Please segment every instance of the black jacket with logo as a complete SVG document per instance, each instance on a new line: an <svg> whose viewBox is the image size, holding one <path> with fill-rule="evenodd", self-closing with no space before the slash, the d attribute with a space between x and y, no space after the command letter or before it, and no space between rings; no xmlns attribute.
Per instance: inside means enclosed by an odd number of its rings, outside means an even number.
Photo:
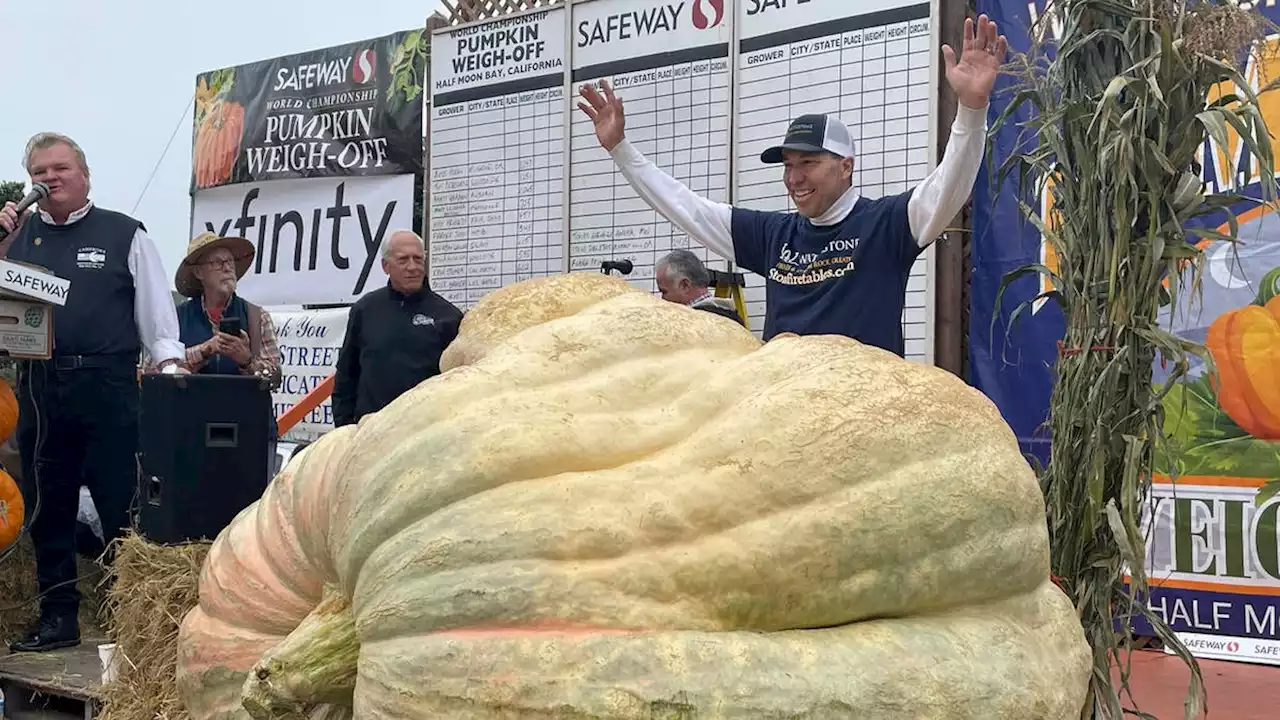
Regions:
<svg viewBox="0 0 1280 720"><path fill-rule="evenodd" d="M462 314L458 308L425 286L420 291L406 295L389 286L368 293L351 306L344 341L338 357L332 401L335 427L356 423L365 415L379 410L423 381L438 374L441 354L457 335Z"/></svg>

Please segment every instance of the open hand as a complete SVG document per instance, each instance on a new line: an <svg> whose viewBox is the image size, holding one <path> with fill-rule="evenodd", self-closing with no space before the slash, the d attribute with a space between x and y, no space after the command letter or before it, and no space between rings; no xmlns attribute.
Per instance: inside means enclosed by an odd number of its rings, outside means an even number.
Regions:
<svg viewBox="0 0 1280 720"><path fill-rule="evenodd" d="M960 103L970 108L979 109L986 107L1000 67L1007 55L1008 45L1006 37L998 34L997 25L984 14L978 18L976 29L973 19L965 19L962 56L958 60L955 51L947 44L942 48L946 69L946 76L952 88L957 94Z"/></svg>
<svg viewBox="0 0 1280 720"><path fill-rule="evenodd" d="M584 84L580 90L580 94L586 102L579 102L578 107L592 120L598 140L605 151L611 151L623 139L625 122L622 99L614 95L611 86L607 80L602 80L600 84L604 95L591 84Z"/></svg>

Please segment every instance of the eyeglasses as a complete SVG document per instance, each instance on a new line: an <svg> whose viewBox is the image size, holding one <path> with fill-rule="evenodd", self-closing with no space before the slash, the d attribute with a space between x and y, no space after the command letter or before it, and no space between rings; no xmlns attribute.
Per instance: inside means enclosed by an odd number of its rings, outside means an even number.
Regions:
<svg viewBox="0 0 1280 720"><path fill-rule="evenodd" d="M214 268L224 268L233 269L235 266L235 258L224 258L222 259L216 259L204 261L202 264Z"/></svg>

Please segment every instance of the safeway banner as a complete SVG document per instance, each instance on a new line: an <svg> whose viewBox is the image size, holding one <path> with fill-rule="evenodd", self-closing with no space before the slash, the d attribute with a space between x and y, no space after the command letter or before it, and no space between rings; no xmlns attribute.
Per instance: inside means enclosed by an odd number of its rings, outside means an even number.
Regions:
<svg viewBox="0 0 1280 720"><path fill-rule="evenodd" d="M1280 664L1280 533L1277 522L1280 500L1259 498L1258 490L1280 475L1280 388L1274 381L1280 339L1280 221L1271 208L1244 201L1237 206L1240 245L1206 241L1201 244L1206 259L1200 294L1180 297L1176 318L1166 311L1160 322L1179 336L1208 346L1220 373L1213 379L1197 361L1188 380L1170 389L1165 402L1165 429L1172 451L1160 457L1145 524L1148 534L1146 569L1152 589L1150 603L1195 655ZM970 355L973 383L995 402L1027 451L1048 463L1050 440L1046 426L1059 338L1065 329L1060 311L1051 301L1023 313L1011 328L1008 321L1015 308L1046 290L1043 279L1027 276L1008 287L997 310L995 301L1006 273L1036 262L1056 270L1055 253L1033 224L1024 219L1016 200L1016 178L996 188L984 166L975 185ZM1200 151L1207 192L1234 191L1260 198L1259 179L1233 137L1226 148L1207 140ZM977 0L977 10L993 18L1010 41L1010 53L1028 50L1030 26L1045 10L1046 0ZM996 133L990 152L996 165L1015 152L1026 152L1036 138L1019 138L1021 121L1028 119L1028 106ZM1280 75L1280 38L1271 37L1271 46L1251 60L1246 75L1255 92ZM1280 92L1262 97L1261 108L1273 135L1280 124ZM989 117L994 121L1012 97L1010 77L999 78ZM1158 360L1153 370L1157 388L1168 382L1169 371ZM1051 43L1062 19L1051 15L1043 26ZM1225 213L1200 222L1227 233ZM1280 21L1280 9L1269 4L1257 10L1273 22ZM1215 92L1230 95L1234 88L1224 87Z"/></svg>
<svg viewBox="0 0 1280 720"><path fill-rule="evenodd" d="M423 145L423 85L429 36L420 28L372 39L201 73L196 83L191 191L237 183L300 178L410 174L422 173Z"/></svg>

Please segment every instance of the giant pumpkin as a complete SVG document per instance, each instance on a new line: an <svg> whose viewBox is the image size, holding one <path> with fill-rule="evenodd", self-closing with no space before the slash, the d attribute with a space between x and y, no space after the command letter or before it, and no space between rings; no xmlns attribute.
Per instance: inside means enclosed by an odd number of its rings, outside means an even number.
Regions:
<svg viewBox="0 0 1280 720"><path fill-rule="evenodd" d="M217 537L202 569L198 604L180 625L178 676L180 695L193 718L288 717L461 718L834 717L1075 720L1082 709L1091 668L1090 651L1070 601L1051 581L1043 497L1012 433L990 401L953 375L841 337L781 336L764 345L731 320L666 302L597 273L530 280L492 292L469 313L435 376L373 415L328 433L289 463L262 495Z"/></svg>
<svg viewBox="0 0 1280 720"><path fill-rule="evenodd" d="M1216 377L1211 378L1216 390L1219 405L1233 421L1253 437L1264 440L1280 440L1280 296L1272 296L1263 304L1252 304L1225 312L1212 322L1207 332L1206 345L1210 351L1217 369Z"/></svg>

